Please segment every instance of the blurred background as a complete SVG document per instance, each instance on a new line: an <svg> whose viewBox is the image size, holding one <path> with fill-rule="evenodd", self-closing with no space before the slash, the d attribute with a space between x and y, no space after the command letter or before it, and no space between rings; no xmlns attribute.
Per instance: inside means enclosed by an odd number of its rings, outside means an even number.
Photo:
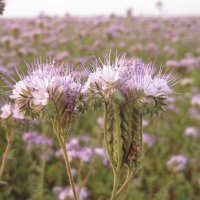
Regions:
<svg viewBox="0 0 200 200"><path fill-rule="evenodd" d="M146 117L143 122L144 128L143 140L144 144L144 158L143 165L131 184L128 191L123 194L120 200L200 200L200 80L200 0L194 0L108 0L36 0L32 1L24 0L6 0L4 12L0 17L0 70L1 76L8 75L16 76L13 72L13 65L23 72L27 63L33 63L37 58L44 59L50 57L62 62L71 64L75 67L81 67L89 62L89 57L93 52L98 56L102 56L103 51L111 49L120 53L126 52L127 58L138 57L147 62L154 62L157 67L163 65L169 67L180 78L174 93L169 99L169 103L165 112L154 118ZM17 122L17 131L9 155L6 167L0 182L0 200L71 200L71 192L68 186L66 187L66 175L63 159L56 139L53 134L49 122L41 122L37 120L29 122L22 120ZM97 112L89 111L73 122L67 146L70 150L71 160L75 182L85 184L79 185L80 199L93 200L108 200L112 189L112 175L103 144L103 115L102 110L98 108ZM0 151L1 163L3 152L5 151L12 128L11 124L5 123L0 119ZM4 106L5 100L4 95L0 92L0 107ZM5 89L2 80L0 81L1 91ZM3 110L1 108L0 113L1 119Z"/></svg>
<svg viewBox="0 0 200 200"><path fill-rule="evenodd" d="M133 10L135 15L147 15L156 16L160 15L162 9L162 14L167 16L188 15L200 15L200 0L164 0L160 1L156 0L108 0L110 1L104 0L76 0L72 1L68 0L36 0L32 1L22 0L6 0L7 5L4 13L5 17L29 17L36 16L42 13L48 15L53 15L62 16L68 13L73 15L86 16L108 15L112 14L121 15L125 15L127 9Z"/></svg>

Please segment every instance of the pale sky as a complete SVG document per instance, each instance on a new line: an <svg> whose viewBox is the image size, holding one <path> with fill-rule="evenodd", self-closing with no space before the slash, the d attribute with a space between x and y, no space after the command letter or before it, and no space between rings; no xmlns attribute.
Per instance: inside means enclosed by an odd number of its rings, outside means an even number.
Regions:
<svg viewBox="0 0 200 200"><path fill-rule="evenodd" d="M4 14L5 17L29 17L36 16L42 13L49 15L56 15L61 16L67 13L74 15L88 16L95 15L108 15L112 13L116 14L121 15L125 14L128 8L132 8L135 14L139 15L143 14L144 15L157 15L160 13L155 5L158 0L7 0L7 5ZM173 15L200 15L200 0L161 0L163 3L163 14L168 16Z"/></svg>

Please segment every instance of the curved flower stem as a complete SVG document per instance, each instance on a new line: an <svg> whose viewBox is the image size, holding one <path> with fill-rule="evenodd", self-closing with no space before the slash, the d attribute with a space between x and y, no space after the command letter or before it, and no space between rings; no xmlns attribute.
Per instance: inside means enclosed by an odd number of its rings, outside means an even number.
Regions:
<svg viewBox="0 0 200 200"><path fill-rule="evenodd" d="M62 148L64 155L65 162L68 175L71 187L72 187L73 194L74 196L74 200L77 200L76 189L75 191L75 186L72 174L70 165L67 152L65 144L60 140L60 144Z"/></svg>
<svg viewBox="0 0 200 200"><path fill-rule="evenodd" d="M0 168L0 178L1 180L6 164L7 160L10 150L10 149L12 145L13 141L16 131L15 125L14 128L13 127L10 135L8 139L8 141L5 152L4 153L2 158L2 162Z"/></svg>
<svg viewBox="0 0 200 200"><path fill-rule="evenodd" d="M129 184L132 180L135 174L136 174L136 170L134 173L132 171L131 173L129 169L128 175L124 183L121 187L117 192L116 198L117 197L118 198L122 192L124 192L127 188Z"/></svg>
<svg viewBox="0 0 200 200"><path fill-rule="evenodd" d="M53 128L59 142L63 152L66 168L70 183L71 187L72 187L73 195L74 200L78 200L75 188L75 186L72 174L69 160L65 144L65 140L62 137L63 131L62 129L58 124L57 128L55 123L52 119L52 122Z"/></svg>
<svg viewBox="0 0 200 200"><path fill-rule="evenodd" d="M114 170L114 178L113 189L112 194L110 200L116 200L117 199L116 194L117 196L117 192L119 180L119 174L117 174Z"/></svg>

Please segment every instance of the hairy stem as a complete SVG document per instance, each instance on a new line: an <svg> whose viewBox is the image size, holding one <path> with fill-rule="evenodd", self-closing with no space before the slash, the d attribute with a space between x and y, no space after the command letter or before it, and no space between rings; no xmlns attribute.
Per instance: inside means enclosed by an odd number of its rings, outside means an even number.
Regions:
<svg viewBox="0 0 200 200"><path fill-rule="evenodd" d="M117 174L114 170L114 178L113 187L112 194L110 200L116 200L117 199L116 195L117 195L118 186L119 182L119 174Z"/></svg>
<svg viewBox="0 0 200 200"><path fill-rule="evenodd" d="M111 142L113 141L109 141L108 136L108 135L112 137L113 137L112 132L113 131L109 129L111 129L114 127L110 128L112 127L108 126L108 123L112 123L111 121L114 119L110 119L110 112L111 114L112 112L111 116L113 114L112 111L114 111L109 108L112 106L108 105L105 105L105 109L104 124L104 142L106 147L106 151L108 155L109 160L111 164L113 171L115 171L115 166L112 154L110 147L110 142Z"/></svg>
<svg viewBox="0 0 200 200"><path fill-rule="evenodd" d="M117 164L116 168L114 171L113 169L114 177L113 189L112 194L110 200L115 200L118 198L116 197L118 188L119 182L120 173L122 164L122 146L121 129L121 123L120 114L120 110L118 106L118 105L113 104L114 110L114 120L115 118L114 124L114 128L115 126L113 134L114 136L114 144L113 142L114 148L114 152L116 156Z"/></svg>
<svg viewBox="0 0 200 200"><path fill-rule="evenodd" d="M133 172L129 170L128 173L128 175L124 183L121 187L117 192L117 198L123 193L121 192L125 192L126 191L128 187L130 182L131 182L133 178L136 173L136 172L137 171Z"/></svg>
<svg viewBox="0 0 200 200"><path fill-rule="evenodd" d="M10 136L9 136L7 145L4 153L2 157L2 162L0 168L0 181L1 179L3 174L7 161L8 157L13 141L16 131L15 125L13 129L12 127L12 130Z"/></svg>
<svg viewBox="0 0 200 200"><path fill-rule="evenodd" d="M75 186L72 174L69 160L68 155L65 144L65 139L63 139L62 134L63 136L63 131L62 127L59 126L59 124L60 123L55 123L53 120L52 123L54 130L55 133L59 142L63 152L65 163L66 168L70 184L72 188L73 196L74 200L78 200L75 188ZM57 126L55 125L57 124Z"/></svg>

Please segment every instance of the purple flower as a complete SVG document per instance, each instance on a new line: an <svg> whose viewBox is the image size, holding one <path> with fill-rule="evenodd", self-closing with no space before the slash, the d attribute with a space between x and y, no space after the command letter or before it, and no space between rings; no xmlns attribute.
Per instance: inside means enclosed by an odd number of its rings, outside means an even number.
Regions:
<svg viewBox="0 0 200 200"><path fill-rule="evenodd" d="M106 152L104 148L95 148L94 151L94 153L100 156L101 156L102 160L105 166L106 165L109 163L109 162Z"/></svg>
<svg viewBox="0 0 200 200"><path fill-rule="evenodd" d="M35 148L33 147L51 148L53 144L53 143L51 139L43 136L35 132L25 132L22 137L23 141L26 142L27 148L30 149Z"/></svg>
<svg viewBox="0 0 200 200"><path fill-rule="evenodd" d="M191 101L192 105L200 107L200 94L196 94L196 95L192 97Z"/></svg>
<svg viewBox="0 0 200 200"><path fill-rule="evenodd" d="M184 136L187 136L185 137L190 136L196 138L198 136L198 132L197 128L193 127L187 127L184 132Z"/></svg>
<svg viewBox="0 0 200 200"><path fill-rule="evenodd" d="M175 170L177 172L184 170L187 164L188 160L188 158L186 156L182 155L174 155L167 161L166 165L167 163L168 168Z"/></svg>
<svg viewBox="0 0 200 200"><path fill-rule="evenodd" d="M143 143L149 147L152 147L155 143L155 137L147 133L143 133Z"/></svg>
<svg viewBox="0 0 200 200"><path fill-rule="evenodd" d="M76 98L81 88L81 84L77 82L70 72L70 69L66 68L63 68L54 62L48 62L43 64L39 62L28 67L28 72L26 76L20 75L17 70L17 73L21 79L13 85L12 89L12 93L10 96L11 99L15 100L16 105L19 109L22 112L26 115L29 115L31 113L37 113L45 108L49 101L51 101L55 103L57 107L59 107L63 114L63 108L69 112L75 112L76 102Z"/></svg>
<svg viewBox="0 0 200 200"><path fill-rule="evenodd" d="M111 53L106 53L103 60L92 57L91 67L92 65L91 73L89 74L88 79L83 87L82 92L96 99L97 97L101 98L105 102L109 101L117 95L123 97L127 101L136 103L138 102L144 105L147 110L149 105L151 106L158 107L166 104L166 100L169 95L173 92L172 87L176 82L176 78L170 73L164 72L162 67L158 72L155 67L150 63L146 64L140 59L126 59L125 54L121 55L123 56L116 55L114 61L111 60Z"/></svg>
<svg viewBox="0 0 200 200"><path fill-rule="evenodd" d="M77 159L82 161L83 162L89 162L93 156L97 155L101 156L103 163L106 164L108 163L108 159L105 151L103 148L95 147L97 148L89 147L88 144L89 140L90 142L90 137L85 135L77 138L74 138L70 139L66 145L66 150L67 148L68 155L70 162ZM62 155L63 155L63 153L61 149L55 153L56 158Z"/></svg>

